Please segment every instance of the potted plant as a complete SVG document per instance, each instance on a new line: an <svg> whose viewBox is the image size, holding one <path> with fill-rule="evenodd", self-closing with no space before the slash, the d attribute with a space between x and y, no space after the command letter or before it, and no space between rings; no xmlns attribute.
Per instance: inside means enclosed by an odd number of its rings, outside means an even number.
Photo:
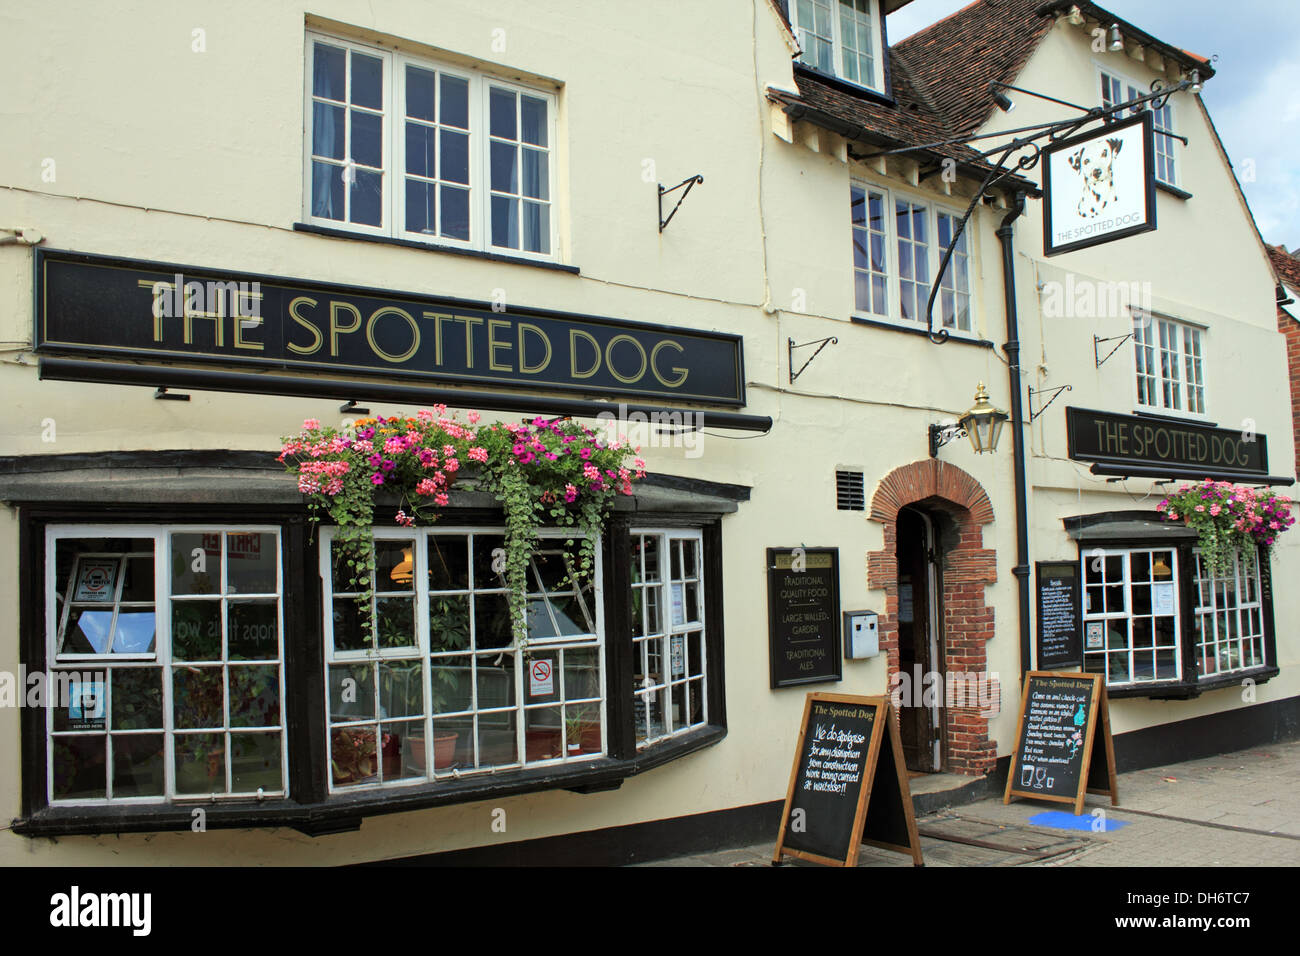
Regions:
<svg viewBox="0 0 1300 956"><path fill-rule="evenodd" d="M394 493L400 505L395 521L412 527L419 518L434 519L431 510L448 506L450 488L474 466L476 487L495 496L505 512L504 576L507 586L512 632L520 646L527 638L527 570L537 542L537 529L543 520L582 530L576 541L575 578L589 578L594 572L594 544L617 494L632 495L632 479L644 477L644 460L625 461L632 452L623 442L603 443L595 431L571 420L535 418L530 424L492 424L478 427L478 414L471 412L464 426L442 404L411 417L362 418L338 430L309 418L298 435L284 438L278 460L297 476L299 489L307 496L313 522L327 516L339 530L335 539L351 589L357 593L364 631L374 634L373 607L375 563L372 529L376 493Z"/></svg>
<svg viewBox="0 0 1300 956"><path fill-rule="evenodd" d="M601 724L591 709L584 707L572 707L567 710L565 721L567 754L572 757L585 753L595 753L601 750Z"/></svg>
<svg viewBox="0 0 1300 956"><path fill-rule="evenodd" d="M1214 578L1232 577L1233 555L1239 553L1247 570L1252 569L1256 548L1266 557L1278 536L1296 521L1290 510L1293 501L1286 496L1207 479L1201 484L1183 484L1179 490L1159 503L1156 508L1166 520L1180 520L1197 532L1198 542L1207 572Z"/></svg>
<svg viewBox="0 0 1300 956"><path fill-rule="evenodd" d="M372 727L336 728L331 737L331 760L334 784L358 783L373 777L377 771L375 732Z"/></svg>

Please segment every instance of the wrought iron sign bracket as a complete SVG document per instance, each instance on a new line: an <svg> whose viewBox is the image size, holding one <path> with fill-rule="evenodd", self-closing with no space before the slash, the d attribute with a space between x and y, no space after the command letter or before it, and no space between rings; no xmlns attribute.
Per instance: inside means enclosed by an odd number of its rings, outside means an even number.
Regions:
<svg viewBox="0 0 1300 956"><path fill-rule="evenodd" d="M355 414L365 416L370 414L370 408L361 408L355 400L351 400L339 406L339 414Z"/></svg>
<svg viewBox="0 0 1300 956"><path fill-rule="evenodd" d="M677 211L680 206L695 184L702 184L704 180L702 175L697 174L688 178L672 188L665 188L662 184L658 184L659 220L659 232L662 233ZM665 218L663 211L664 203L664 196L684 188L684 190L678 198L676 203Z"/></svg>
<svg viewBox="0 0 1300 956"><path fill-rule="evenodd" d="M153 396L155 400L183 401L187 402L191 400L191 396L188 394L169 392L167 387L160 386L156 388Z"/></svg>
<svg viewBox="0 0 1300 956"><path fill-rule="evenodd" d="M1037 419L1056 399L1062 391L1072 391L1072 385L1065 385L1052 389L1044 389L1036 390L1031 387L1028 390L1030 417L1030 423ZM1035 396L1040 396L1049 392L1053 393L1045 404L1041 405L1037 411L1034 411L1033 404Z"/></svg>
<svg viewBox="0 0 1300 956"><path fill-rule="evenodd" d="M1122 336L1115 336L1103 338L1093 335L1094 341L1094 351L1095 367L1100 368L1128 339L1132 338L1134 333L1130 332ZM1109 351L1105 357L1100 357L1098 347L1100 344L1118 340L1117 344Z"/></svg>
<svg viewBox="0 0 1300 956"><path fill-rule="evenodd" d="M929 457L936 458L939 449L953 440L962 438L968 435L966 428L959 421L946 424L929 424Z"/></svg>
<svg viewBox="0 0 1300 956"><path fill-rule="evenodd" d="M797 379L828 344L838 344L838 337L828 337L823 339L797 345L792 338L788 338L788 353L789 383L794 384ZM813 346L818 345L817 349L803 364L797 371L794 370L793 359L793 352L797 349Z"/></svg>

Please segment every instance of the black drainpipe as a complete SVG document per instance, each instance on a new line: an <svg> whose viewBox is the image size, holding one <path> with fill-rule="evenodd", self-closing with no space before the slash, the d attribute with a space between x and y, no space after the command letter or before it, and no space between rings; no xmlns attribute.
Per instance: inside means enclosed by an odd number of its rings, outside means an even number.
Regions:
<svg viewBox="0 0 1300 956"><path fill-rule="evenodd" d="M1022 215L1025 205L1024 192L1016 192L1012 207L1003 218L996 232L1002 250L1007 341L1003 347L1007 357L1011 400L1010 423L1012 429L1016 509L1017 562L1012 571L1018 581L1018 611L1021 677L1031 669L1031 640L1029 622L1030 599L1028 525L1023 415L1021 396L1020 348L1014 274L1013 222Z"/></svg>

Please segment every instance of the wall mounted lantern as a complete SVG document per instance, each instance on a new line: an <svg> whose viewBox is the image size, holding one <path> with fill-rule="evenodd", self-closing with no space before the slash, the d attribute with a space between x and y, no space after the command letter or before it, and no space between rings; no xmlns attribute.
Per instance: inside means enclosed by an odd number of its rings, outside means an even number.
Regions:
<svg viewBox="0 0 1300 956"><path fill-rule="evenodd" d="M991 452L996 450L1002 427L1009 417L1006 412L996 408L990 403L985 383L979 381L975 397L975 404L955 422L945 425L933 424L929 426L930 457L936 457L938 449L950 441L963 435L968 436L976 453Z"/></svg>

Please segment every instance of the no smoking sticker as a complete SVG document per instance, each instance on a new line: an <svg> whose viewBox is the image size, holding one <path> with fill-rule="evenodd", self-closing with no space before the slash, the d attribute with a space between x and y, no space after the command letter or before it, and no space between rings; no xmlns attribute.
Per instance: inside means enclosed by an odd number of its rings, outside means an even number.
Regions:
<svg viewBox="0 0 1300 956"><path fill-rule="evenodd" d="M551 662L547 660L536 660L531 663L529 668L530 686L530 696L548 696L554 693L554 687L553 670Z"/></svg>

